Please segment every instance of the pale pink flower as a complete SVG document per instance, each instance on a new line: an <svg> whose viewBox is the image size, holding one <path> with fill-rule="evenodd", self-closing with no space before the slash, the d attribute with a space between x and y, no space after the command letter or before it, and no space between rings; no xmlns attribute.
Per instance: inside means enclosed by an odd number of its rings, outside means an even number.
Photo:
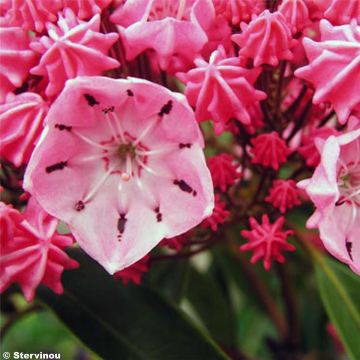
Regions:
<svg viewBox="0 0 360 360"><path fill-rule="evenodd" d="M106 55L110 48L118 38L118 34L114 33L103 34L99 32L100 24L100 16L96 15L87 22L77 20L71 9L65 9L64 14L59 14L59 19L56 25L47 22L48 36L42 36L38 41L31 44L31 48L42 54L40 63L29 71L33 74L47 77L49 83L46 89L46 96L52 96L58 94L63 87L67 79L69 79L84 75L99 75L106 70L114 69L120 65L118 61Z"/></svg>
<svg viewBox="0 0 360 360"><path fill-rule="evenodd" d="M299 193L294 180L285 180L279 179L274 181L269 193L269 194L265 199L265 201L271 203L275 208L279 209L282 214L286 213L287 210L292 208L297 205L300 205L301 203L298 197Z"/></svg>
<svg viewBox="0 0 360 360"><path fill-rule="evenodd" d="M0 92L0 103L4 102L7 94L23 84L24 80L28 77L30 68L34 66L37 63L38 55L29 48L30 38L28 32L18 27L12 27L4 28L0 27L0 85L1 83Z"/></svg>
<svg viewBox="0 0 360 360"><path fill-rule="evenodd" d="M253 157L251 161L255 164L259 164L265 167L271 167L275 170L279 169L280 165L286 162L287 158L291 151L286 145L285 141L281 138L277 132L274 131L270 133L264 133L259 135L251 140L253 147L251 150Z"/></svg>
<svg viewBox="0 0 360 360"><path fill-rule="evenodd" d="M263 259L264 268L268 271L270 270L272 262L275 260L280 263L284 263L285 259L281 252L286 251L295 251L296 249L293 245L287 242L287 237L293 234L293 230L282 230L285 221L285 217L280 217L272 224L269 219L268 214L262 216L261 225L254 217L250 217L249 224L250 222L251 230L242 230L241 235L249 240L247 243L239 247L241 251L254 251L250 261L254 265L258 260Z"/></svg>
<svg viewBox="0 0 360 360"><path fill-rule="evenodd" d="M13 0L7 4L4 17L0 23L3 26L18 26L26 30L31 30L41 33L45 28L45 22L55 22L57 19L57 13L62 7L62 0Z"/></svg>
<svg viewBox="0 0 360 360"><path fill-rule="evenodd" d="M313 99L313 104L318 104L322 102L328 102L332 104L338 116L338 120L342 125L346 122L352 110L360 104L359 78L360 68L360 28L354 20L350 25L337 26L333 26L326 20L320 21L321 41L317 42L307 38L302 41L310 64L295 71L295 75L310 82L315 87L315 93Z"/></svg>
<svg viewBox="0 0 360 360"><path fill-rule="evenodd" d="M182 0L128 0L124 4L119 6L111 16L111 20L116 24L120 25L127 59L131 60L146 50L153 50L157 54L159 65L162 70L166 70L171 64L174 57L182 59L186 62L192 61L197 54L199 54L208 39L203 27L208 28L213 17L213 7L210 0L192 0L188 1Z"/></svg>
<svg viewBox="0 0 360 360"><path fill-rule="evenodd" d="M282 13L287 22L291 25L292 33L295 34L298 32L302 31L304 27L310 23L309 12L305 0L283 0L278 10L281 14Z"/></svg>
<svg viewBox="0 0 360 360"><path fill-rule="evenodd" d="M318 228L323 242L327 250L334 256L350 266L353 271L360 275L360 243L359 238L360 226L360 128L337 136L331 135L324 141L317 141L321 154L321 162L317 167L311 179L302 180L297 186L306 190L317 209L307 223L308 228Z"/></svg>
<svg viewBox="0 0 360 360"><path fill-rule="evenodd" d="M170 238L186 231L198 224L211 213L213 206L213 188L210 174L202 151L203 139L192 111L182 95L173 93L158 85L140 79L118 80L102 77L79 77L66 83L64 90L55 101L48 114L43 139L33 153L25 175L25 186L48 212L67 223L79 244L88 254L100 263L112 274L138 261L165 237Z"/></svg>
<svg viewBox="0 0 360 360"><path fill-rule="evenodd" d="M0 106L0 155L18 167L23 164L27 163L43 128L43 121L47 111L47 103L37 94L28 92L17 95L9 94L6 103Z"/></svg>
<svg viewBox="0 0 360 360"><path fill-rule="evenodd" d="M236 57L227 57L224 48L220 47L211 54L209 62L199 58L194 61L197 67L184 74L178 74L179 78L186 83L185 93L191 105L195 106L195 112L198 122L213 119L216 133L221 134L226 128L231 119L235 119L246 125L250 125L251 121L250 108L257 102L265 98L266 94L261 91L255 89L253 85L259 74L258 70L250 70L240 66L240 60Z"/></svg>
<svg viewBox="0 0 360 360"><path fill-rule="evenodd" d="M241 25L242 33L238 34L232 35L232 40L240 47L239 56L253 59L254 66L257 67L263 64L268 64L273 66L277 66L280 60L290 60L294 57L290 49L297 43L292 37L290 27L283 15L279 12L270 13L269 10L266 10L255 18L248 24L242 23Z"/></svg>
<svg viewBox="0 0 360 360"><path fill-rule="evenodd" d="M68 8L72 9L79 19L88 19L96 14L100 14L102 10L110 4L112 0L62 0L63 6L64 8Z"/></svg>
<svg viewBox="0 0 360 360"><path fill-rule="evenodd" d="M233 156L229 154L224 153L208 158L208 166L211 173L212 178L213 182L215 188L219 188L222 192L226 192L229 186L232 186L237 180L241 178L241 173L239 170L239 164L237 164Z"/></svg>
<svg viewBox="0 0 360 360"><path fill-rule="evenodd" d="M0 202L0 211L1 225L5 220L8 224L10 218L13 222L11 231L7 230L1 237L0 276L0 292L3 292L11 283L18 283L21 287L27 301L32 300L36 289L41 283L46 285L56 293L60 295L63 291L60 279L64 269L72 269L77 267L78 263L70 258L63 250L63 249L73 244L73 238L70 236L61 235L56 232L58 221L43 211L34 199L31 199L23 215L10 207ZM13 217L14 212L18 213Z"/></svg>

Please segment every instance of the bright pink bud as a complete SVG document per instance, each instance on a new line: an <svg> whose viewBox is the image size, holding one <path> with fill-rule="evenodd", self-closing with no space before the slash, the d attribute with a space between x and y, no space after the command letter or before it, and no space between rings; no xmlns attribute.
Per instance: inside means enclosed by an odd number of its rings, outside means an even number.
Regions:
<svg viewBox="0 0 360 360"><path fill-rule="evenodd" d="M2 292L12 283L19 283L27 301L29 301L33 299L36 288L42 283L58 294L63 293L63 288L61 284L61 276L64 269L72 269L77 267L78 263L70 258L63 250L63 249L73 244L73 238L70 236L61 235L56 232L58 221L43 211L34 199L31 198L23 215L2 203L0 203L0 218L1 225L6 224L6 231L2 234L1 239L0 276L0 292Z"/></svg>
<svg viewBox="0 0 360 360"><path fill-rule="evenodd" d="M249 221L252 229L251 231L246 230L240 231L242 236L248 239L248 243L241 246L240 251L253 251L253 255L251 259L252 264L256 263L259 259L263 259L264 268L270 271L272 261L276 260L280 263L284 263L285 259L281 252L284 251L296 251L295 247L287 242L287 237L294 232L291 230L282 231L282 227L285 221L284 217L278 218L272 225L269 220L268 215L264 214L262 217L262 224L258 223L254 217L251 217Z"/></svg>
<svg viewBox="0 0 360 360"><path fill-rule="evenodd" d="M254 66L257 67L263 64L268 64L276 67L279 63L279 60L290 60L294 57L290 49L296 44L296 40L292 39L291 30L283 15L279 12L270 13L269 10L265 10L262 14L252 20L248 25L244 23L241 23L242 33L233 35L232 39L236 44L240 46L239 56L254 59Z"/></svg>
<svg viewBox="0 0 360 360"><path fill-rule="evenodd" d="M228 187L234 184L237 180L241 178L241 174L238 169L239 169L239 165L235 162L233 157L229 154L223 154L217 155L209 158L207 162L208 162L208 166L210 170L213 181L214 187L219 189L223 192L227 191Z"/></svg>
<svg viewBox="0 0 360 360"><path fill-rule="evenodd" d="M219 225L223 224L228 218L230 214L230 213L226 208L226 203L222 202L219 194L215 194L215 204L213 212L209 217L205 219L201 225L201 227L206 228L211 228L212 231L216 232L218 229Z"/></svg>
<svg viewBox="0 0 360 360"><path fill-rule="evenodd" d="M360 70L360 28L354 19L351 24L340 26L333 26L326 20L320 21L321 38L321 42L316 42L308 38L303 39L303 44L310 64L295 71L295 75L310 82L315 87L315 93L313 99L314 104L325 102L332 104L337 114L339 122L345 124L352 110L356 107L360 105L360 92L358 87Z"/></svg>
<svg viewBox="0 0 360 360"><path fill-rule="evenodd" d="M259 135L251 140L253 147L251 151L253 155L252 162L255 164L259 164L265 167L271 167L275 170L278 170L281 164L285 163L290 152L286 145L285 141L279 137L279 134L274 131L272 132Z"/></svg>
<svg viewBox="0 0 360 360"><path fill-rule="evenodd" d="M120 271L115 273L114 276L115 279L121 279L124 285L126 285L131 282L135 284L140 285L142 280L142 276L149 270L150 265L149 263L150 257L151 256L147 255L132 265L123 270Z"/></svg>
<svg viewBox="0 0 360 360"><path fill-rule="evenodd" d="M291 25L292 33L294 34L303 30L304 27L309 24L310 21L309 16L309 12L306 4L304 0L284 0L281 4L279 8L279 12L282 13L287 22Z"/></svg>
<svg viewBox="0 0 360 360"><path fill-rule="evenodd" d="M289 209L293 208L296 205L300 205L301 203L298 197L298 190L296 184L294 180L275 180L269 194L265 199L265 201L269 202L283 214Z"/></svg>

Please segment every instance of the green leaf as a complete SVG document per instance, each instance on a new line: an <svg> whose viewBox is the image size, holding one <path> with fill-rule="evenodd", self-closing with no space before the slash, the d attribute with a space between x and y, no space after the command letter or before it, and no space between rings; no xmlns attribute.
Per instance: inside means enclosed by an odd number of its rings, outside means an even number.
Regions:
<svg viewBox="0 0 360 360"><path fill-rule="evenodd" d="M229 347L234 344L235 340L234 316L230 308L230 304L225 299L218 284L215 281L210 275L201 273L191 266L186 291L186 297L189 301L200 318L212 336L221 344Z"/></svg>
<svg viewBox="0 0 360 360"><path fill-rule="evenodd" d="M327 258L314 250L312 250L312 254L316 262L316 274L322 300L330 319L334 325L346 349L348 355L351 359L356 360L360 359L360 343L359 339L360 329L360 277L356 275L343 265L329 258Z"/></svg>
<svg viewBox="0 0 360 360"><path fill-rule="evenodd" d="M168 359L174 360L193 359L206 359L215 360L228 359L213 342L197 329L187 317L153 290L144 286L137 286L133 285L123 286L120 281L115 281L97 264L82 253L73 252L71 256L80 262L81 266L76 270L66 272L63 277L64 293L61 297L42 287L37 294L38 298L51 307L67 326L89 347L105 359L157 360Z"/></svg>

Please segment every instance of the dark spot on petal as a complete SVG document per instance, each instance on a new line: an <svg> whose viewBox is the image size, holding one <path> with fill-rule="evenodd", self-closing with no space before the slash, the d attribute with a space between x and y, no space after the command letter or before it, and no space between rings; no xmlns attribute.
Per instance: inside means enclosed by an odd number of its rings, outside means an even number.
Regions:
<svg viewBox="0 0 360 360"><path fill-rule="evenodd" d="M159 212L156 216L157 222L161 222L162 220L162 214L160 213Z"/></svg>
<svg viewBox="0 0 360 360"><path fill-rule="evenodd" d="M197 196L195 195L197 194L195 190L193 190L191 186L187 184L184 180L174 180L173 184L179 186L179 188L183 191L187 193L193 194L193 196Z"/></svg>
<svg viewBox="0 0 360 360"><path fill-rule="evenodd" d="M120 218L118 220L117 224L117 228L120 234L122 234L123 233L125 229L125 225L127 221L127 220L125 216L125 214L120 214Z"/></svg>
<svg viewBox="0 0 360 360"><path fill-rule="evenodd" d="M353 246L352 242L347 241L347 239L344 241L346 241L345 243L347 251L351 260L353 261L352 252L352 244Z"/></svg>
<svg viewBox="0 0 360 360"><path fill-rule="evenodd" d="M89 106L93 107L94 105L98 105L99 103L92 95L88 94L84 94L84 96L86 100L87 101Z"/></svg>
<svg viewBox="0 0 360 360"><path fill-rule="evenodd" d="M179 146L180 149L187 148L191 148L192 144L190 143L180 143Z"/></svg>
<svg viewBox="0 0 360 360"><path fill-rule="evenodd" d="M111 107L103 108L102 111L105 115L106 114L109 112L114 112L115 108L114 106L109 106Z"/></svg>
<svg viewBox="0 0 360 360"><path fill-rule="evenodd" d="M157 207L153 210L157 213L161 212L160 211L160 207Z"/></svg>
<svg viewBox="0 0 360 360"><path fill-rule="evenodd" d="M173 105L173 101L171 100L169 100L161 109L159 113L158 114L159 116L163 116L165 114L169 114L171 110Z"/></svg>
<svg viewBox="0 0 360 360"><path fill-rule="evenodd" d="M129 89L126 90L128 96L131 97L135 96L134 95L133 91Z"/></svg>
<svg viewBox="0 0 360 360"><path fill-rule="evenodd" d="M67 126L62 124L55 124L55 128L56 128L61 131L65 130L70 132L72 128L71 126Z"/></svg>
<svg viewBox="0 0 360 360"><path fill-rule="evenodd" d="M78 211L82 211L85 207L85 205L83 201L80 200L76 202L75 206L75 210Z"/></svg>
<svg viewBox="0 0 360 360"><path fill-rule="evenodd" d="M67 162L65 161L61 161L61 162L51 165L47 167L46 168L46 172L49 173L53 172L57 170L62 170L67 166Z"/></svg>

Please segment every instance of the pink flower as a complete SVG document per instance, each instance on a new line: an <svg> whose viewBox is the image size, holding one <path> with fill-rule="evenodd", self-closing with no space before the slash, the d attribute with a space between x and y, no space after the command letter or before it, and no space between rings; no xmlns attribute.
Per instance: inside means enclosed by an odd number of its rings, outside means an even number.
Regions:
<svg viewBox="0 0 360 360"><path fill-rule="evenodd" d="M283 0L278 10L281 14L282 13L287 22L291 25L292 33L295 34L298 32L302 31L304 27L310 23L309 12L306 4L304 0Z"/></svg>
<svg viewBox="0 0 360 360"><path fill-rule="evenodd" d="M44 30L46 22L55 22L57 18L56 14L62 7L62 0L12 0L9 9L8 7L1 25L18 26L26 30L32 30L40 33Z"/></svg>
<svg viewBox="0 0 360 360"><path fill-rule="evenodd" d="M239 25L242 21L246 22L250 21L252 15L261 13L264 9L264 2L261 0L213 0L216 11L219 15L225 15L229 22L234 26Z"/></svg>
<svg viewBox="0 0 360 360"><path fill-rule="evenodd" d="M298 149L299 154L305 159L306 165L311 167L315 167L319 164L320 160L320 154L318 149L316 146L316 142L320 139L326 140L330 135L335 135L337 131L333 128L327 127L316 128L311 130L309 134L304 134L302 137L302 141L301 145Z"/></svg>
<svg viewBox="0 0 360 360"><path fill-rule="evenodd" d="M226 192L229 186L233 185L236 181L241 178L241 174L238 169L239 169L239 165L235 162L233 157L229 154L225 153L208 158L208 166L212 177L213 183L215 188L219 188L222 192Z"/></svg>
<svg viewBox="0 0 360 360"><path fill-rule="evenodd" d="M38 57L29 47L30 38L29 37L28 32L17 27L0 28L0 61L1 65L0 70L0 103L4 102L5 98L7 94L23 84L24 80L28 77L30 68L35 65Z"/></svg>
<svg viewBox="0 0 360 360"><path fill-rule="evenodd" d="M339 122L345 124L352 110L360 104L360 93L358 88L358 84L360 69L360 28L354 20L350 25L337 26L335 27L325 20L320 21L321 38L321 42L316 42L306 37L303 42L310 64L295 71L295 75L310 82L315 88L315 94L313 98L313 103L318 104L322 102L328 102L332 104L338 116Z"/></svg>
<svg viewBox="0 0 360 360"><path fill-rule="evenodd" d="M239 56L247 58L252 58L254 61L254 66L257 67L263 64L268 64L276 67L279 63L279 60L290 60L294 57L290 50L296 43L296 40L292 39L290 28L283 15L279 12L270 13L269 10L266 10L248 24L243 23L241 25L242 33L233 35L232 39L236 44L240 46Z"/></svg>
<svg viewBox="0 0 360 360"><path fill-rule="evenodd" d="M360 2L357 0L348 0L344 1L334 0L313 0L321 11L323 13L322 16L329 20L332 24L337 25L347 24L351 22L352 19L356 19L359 24L360 22Z"/></svg>
<svg viewBox="0 0 360 360"><path fill-rule="evenodd" d="M141 284L142 277L149 269L150 264L149 266L150 256L146 254L143 258L138 261L127 268L120 271L114 274L114 277L117 281L117 279L121 279L124 285L126 285L130 282L139 285Z"/></svg>
<svg viewBox="0 0 360 360"><path fill-rule="evenodd" d="M325 247L332 255L350 266L353 271L360 275L360 242L358 236L360 230L360 128L338 136L330 135L326 141L318 143L321 154L321 162L317 167L311 179L307 179L297 183L299 187L305 189L316 207L314 214L308 220L307 227L319 229L320 235Z"/></svg>
<svg viewBox="0 0 360 360"><path fill-rule="evenodd" d="M228 58L223 48L219 46L219 49L213 52L208 63L200 58L195 60L196 68L191 70L185 74L179 74L180 79L186 83L185 93L191 105L195 106L197 121L202 121L211 119L214 121L215 131L218 135L223 132L231 119L233 118L247 125L251 123L251 118L249 112L249 108L259 101L266 97L265 93L255 89L253 85L260 72L256 70L249 70L241 67L239 59L234 57Z"/></svg>
<svg viewBox="0 0 360 360"><path fill-rule="evenodd" d="M215 206L213 210L213 213L202 222L201 227L204 228L210 228L215 233L218 229L219 225L224 224L224 223L228 218L230 214L230 213L226 208L226 203L222 202L219 194L215 194Z"/></svg>
<svg viewBox="0 0 360 360"><path fill-rule="evenodd" d="M252 163L261 165L265 167L271 167L275 170L279 169L280 165L286 162L287 158L291 151L286 145L285 141L281 138L277 132L274 131L270 133L266 133L259 135L251 140L253 147L251 150L252 154L253 154Z"/></svg>
<svg viewBox="0 0 360 360"><path fill-rule="evenodd" d="M43 121L47 111L47 105L39 95L30 92L17 95L9 95L6 103L0 106L0 141L1 139L0 155L4 157L18 167L23 164L28 162L40 134L43 129Z"/></svg>
<svg viewBox="0 0 360 360"><path fill-rule="evenodd" d="M296 251L295 247L287 242L287 237L294 232L291 230L282 231L282 227L285 221L285 217L280 217L272 224L270 223L268 215L264 214L262 217L262 224L258 223L254 217L250 217L249 221L252 230L242 230L241 235L248 239L248 243L241 246L240 251L253 251L253 255L250 261L252 264L256 263L259 259L263 259L264 268L268 271L271 267L272 261L275 260L282 264L286 261L281 251Z"/></svg>
<svg viewBox="0 0 360 360"><path fill-rule="evenodd" d="M81 0L62 0L64 8L70 8L76 14L79 19L90 19L93 15L98 14L111 3L112 0L85 0L87 1Z"/></svg>
<svg viewBox="0 0 360 360"><path fill-rule="evenodd" d="M301 203L298 197L298 189L296 188L296 184L294 180L284 180L278 179L280 180L275 180L269 194L264 200L271 203L274 207L279 209L283 215L287 210L292 208L296 205L300 205Z"/></svg>
<svg viewBox="0 0 360 360"><path fill-rule="evenodd" d="M67 79L73 78L83 75L100 75L103 71L112 69L119 66L119 61L105 55L118 38L118 34L114 33L103 34L99 32L100 22L100 16L96 15L88 22L78 21L73 13L70 9L66 9L63 15L59 14L59 19L57 25L47 23L48 36L42 36L38 41L31 44L31 48L42 55L39 65L29 70L32 74L44 76L48 78L49 83L46 89L46 96L52 96L58 94L63 87Z"/></svg>
<svg viewBox="0 0 360 360"><path fill-rule="evenodd" d="M21 221L22 221L22 217L20 213L10 205L6 205L5 203L1 202L0 203L0 222L1 234L0 239L12 239L14 235L16 228Z"/></svg>
<svg viewBox="0 0 360 360"><path fill-rule="evenodd" d="M70 258L62 249L73 244L73 238L69 236L59 235L56 231L58 221L50 216L41 209L34 199L31 199L23 215L1 202L0 207L1 225L5 221L9 226L9 221L13 221L12 229L5 232L1 237L0 278L0 292L2 292L11 284L15 282L20 285L27 301L32 300L36 289L41 283L46 285L56 293L61 294L63 290L60 279L64 269L72 269L77 267L78 263Z"/></svg>
<svg viewBox="0 0 360 360"><path fill-rule="evenodd" d="M146 50L150 49L155 51L158 57L159 65L162 70L166 70L169 66L174 57L184 58L186 62L193 59L200 52L207 41L207 37L202 27L207 25L211 20L208 15L213 12L211 1L205 0L188 1L182 0L130 0L117 8L111 17L112 22L121 26L123 39L126 50L126 56L128 60L132 60L141 53ZM200 13L202 18L198 19L196 15ZM195 10L197 6L201 9L199 11Z"/></svg>
<svg viewBox="0 0 360 360"><path fill-rule="evenodd" d="M192 111L182 95L173 93L158 85L140 79L118 80L102 77L79 77L67 82L64 89L52 106L46 119L47 127L41 142L33 154L25 175L25 186L48 212L66 222L80 245L87 253L105 267L112 274L138 261L165 237L169 238L180 234L199 224L206 216L210 215L213 207L213 188L202 150L203 140Z"/></svg>

